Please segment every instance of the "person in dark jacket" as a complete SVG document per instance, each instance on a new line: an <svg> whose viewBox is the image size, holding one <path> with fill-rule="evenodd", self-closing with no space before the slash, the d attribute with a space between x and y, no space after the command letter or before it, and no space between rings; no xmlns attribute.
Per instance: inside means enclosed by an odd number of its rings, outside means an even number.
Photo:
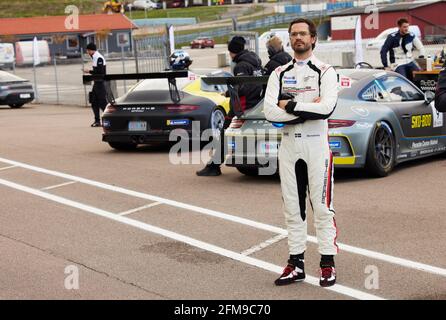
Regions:
<svg viewBox="0 0 446 320"><path fill-rule="evenodd" d="M286 64L292 60L292 57L286 52L285 52L282 44L282 40L277 36L273 36L267 41L266 46L268 53L270 61L265 65L264 70L264 75L269 75L278 67Z"/></svg>
<svg viewBox="0 0 446 320"><path fill-rule="evenodd" d="M392 70L402 75L413 82L413 71L420 70L414 60L413 53L414 49L419 49L419 58L425 57L425 49L420 39L413 33L409 29L409 22L406 18L402 18L397 21L398 31L390 34L383 45L380 52L382 64L386 70ZM390 66L388 63L388 54L389 56Z"/></svg>
<svg viewBox="0 0 446 320"><path fill-rule="evenodd" d="M104 80L96 80L90 93L90 101L94 115L94 121L91 127L101 127L100 116L100 110L104 111L107 104L105 82ZM93 66L92 70L85 69L83 73L88 73L94 75L106 75L106 62L104 57L97 51L97 46L93 43L89 43L86 48L87 53L90 55L93 61L92 66Z"/></svg>
<svg viewBox="0 0 446 320"><path fill-rule="evenodd" d="M435 105L436 109L440 112L446 112L446 61L445 63L442 70L439 75L438 79L436 92L435 97Z"/></svg>
<svg viewBox="0 0 446 320"><path fill-rule="evenodd" d="M235 65L233 72L235 76L262 76L263 72L261 59L255 53L245 49L246 40L240 36L234 36L228 44L228 50L231 58ZM199 176L217 176L221 175L220 165L224 162L227 147L224 136L224 131L229 125L234 115L233 106L232 106L226 119L222 130L221 130L219 142L212 158L208 164L202 169L195 173ZM263 85L248 83L236 86L237 93L240 99L240 108L244 111L253 107L261 101L262 97ZM229 96L228 91L225 96Z"/></svg>

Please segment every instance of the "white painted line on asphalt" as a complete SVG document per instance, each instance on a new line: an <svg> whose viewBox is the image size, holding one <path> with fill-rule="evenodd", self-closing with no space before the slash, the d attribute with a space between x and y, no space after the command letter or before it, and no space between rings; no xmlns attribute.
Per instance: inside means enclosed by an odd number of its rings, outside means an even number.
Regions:
<svg viewBox="0 0 446 320"><path fill-rule="evenodd" d="M61 197L45 192L15 183L4 179L0 179L0 184L8 187L17 190L77 209L111 220L159 235L184 243L203 250L207 251L262 269L278 274L282 274L282 268L278 266L265 261L242 255L239 253L226 249L186 236L161 228L154 226L132 219L122 216L94 207ZM359 290L354 289L341 285L337 284L333 286L324 289L358 299L363 300L384 300L384 298L366 293ZM319 286L319 279L308 275L305 282L315 286Z"/></svg>
<svg viewBox="0 0 446 320"><path fill-rule="evenodd" d="M244 251L240 254L247 256L251 255L264 249L282 240L287 238L287 236L282 234L280 234L267 240Z"/></svg>
<svg viewBox="0 0 446 320"><path fill-rule="evenodd" d="M163 204L159 202L155 202L153 203L133 209L123 212L122 212L117 215L123 216L132 214L143 210L149 208L159 205Z"/></svg>
<svg viewBox="0 0 446 320"><path fill-rule="evenodd" d="M51 190L61 187L77 183L76 181L72 181L64 183L63 183L47 187L41 189L42 191L47 190Z"/></svg>
<svg viewBox="0 0 446 320"><path fill-rule="evenodd" d="M11 166L9 166L0 168L0 171L6 170L17 167L18 166L13 165Z"/></svg>
<svg viewBox="0 0 446 320"><path fill-rule="evenodd" d="M107 190L123 194L156 202L160 202L164 204L219 218L244 225L278 234L287 235L287 230L282 228L228 214L176 201L131 190L80 177L46 169L3 158L0 157L0 162L3 162L37 172L75 181ZM441 268L385 254L340 243L338 243L339 248L344 251L383 261L389 263L399 265L407 268L430 273L446 277L446 269ZM313 236L308 236L307 241L318 244L317 238Z"/></svg>

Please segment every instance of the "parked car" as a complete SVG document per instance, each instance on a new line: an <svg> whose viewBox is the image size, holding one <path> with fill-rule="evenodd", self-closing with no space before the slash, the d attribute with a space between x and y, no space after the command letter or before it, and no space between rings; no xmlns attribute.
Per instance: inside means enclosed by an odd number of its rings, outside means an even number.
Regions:
<svg viewBox="0 0 446 320"><path fill-rule="evenodd" d="M15 60L14 49L13 44L9 43L0 43L0 69L8 69L13 70L14 68Z"/></svg>
<svg viewBox="0 0 446 320"><path fill-rule="evenodd" d="M191 42L191 49L198 48L199 48L203 49L207 47L214 48L215 44L215 42L212 38L206 37L200 37L198 38L197 38Z"/></svg>
<svg viewBox="0 0 446 320"><path fill-rule="evenodd" d="M133 2L132 9L136 10L155 9L161 9L162 7L162 3L149 0L137 0Z"/></svg>
<svg viewBox="0 0 446 320"><path fill-rule="evenodd" d="M411 82L395 72L369 69L340 69L339 72L341 89L336 109L328 120L329 132L329 142L334 158L334 166L346 168L366 168L373 176L387 176L397 164L408 161L446 152L446 123L442 113L437 112L432 104L433 92L423 93ZM267 121L263 112L263 100L258 105L248 111L242 116L234 119L225 133L228 138L228 153L226 164L235 167L242 173L248 175L258 175L260 167L276 168L279 147L283 128ZM249 149L249 145L255 146Z"/></svg>
<svg viewBox="0 0 446 320"><path fill-rule="evenodd" d="M227 85L208 85L202 79L206 77L226 77L233 76L229 73L221 70L208 71L200 69L200 74L189 72L189 78L176 78L176 85L181 99L175 103L172 98L172 88L166 79L149 79L141 81L131 89L123 96L116 99L115 103L108 105L102 117L103 131L103 141L108 143L112 148L119 150L133 150L139 145L155 143L169 143L170 135L174 129L185 129L192 139L193 133L193 121L199 122L201 130L210 129L218 131L222 130L225 118L229 111L229 99L221 94L227 91Z"/></svg>
<svg viewBox="0 0 446 320"><path fill-rule="evenodd" d="M20 41L15 43L16 55L16 64L21 66L22 65L29 65L33 64L34 59L33 58L33 41ZM50 51L48 43L46 40L40 40L36 43L38 43L38 50L41 64L49 64L51 61Z"/></svg>
<svg viewBox="0 0 446 320"><path fill-rule="evenodd" d="M8 105L12 108L20 108L25 104L31 102L34 98L34 92L32 84L27 80L14 75L10 73L4 71L0 71L0 105Z"/></svg>
<svg viewBox="0 0 446 320"><path fill-rule="evenodd" d="M385 30L379 34L376 38L369 40L367 44L367 49L376 50L380 50L388 36L389 35L394 32L398 31L398 27L393 27L395 28L390 28ZM415 25L410 25L409 27L409 31L413 33L421 40L421 32L419 26Z"/></svg>

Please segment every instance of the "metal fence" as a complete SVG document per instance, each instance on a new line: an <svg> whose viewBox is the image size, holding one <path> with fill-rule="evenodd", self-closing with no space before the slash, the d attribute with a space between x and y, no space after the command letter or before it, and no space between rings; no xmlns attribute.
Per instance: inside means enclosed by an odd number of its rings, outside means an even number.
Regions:
<svg viewBox="0 0 446 320"><path fill-rule="evenodd" d="M153 34L135 37L134 42L134 53L137 73L152 72L157 72L165 70L168 66L168 60L170 48L169 39L166 32L159 34Z"/></svg>
<svg viewBox="0 0 446 320"><path fill-rule="evenodd" d="M288 23L297 18L305 15L305 17L312 19L320 18L322 16L327 13L324 11L319 12L310 12L303 14L298 15L294 14L286 14L274 15L270 16L250 22L245 23L241 22L236 22L236 31L247 31L255 29L266 28L275 25ZM229 34L233 31L233 26L227 26L204 31L182 35L176 35L175 38L176 43L188 43L195 39L199 37L210 37L214 38L221 37L225 36Z"/></svg>

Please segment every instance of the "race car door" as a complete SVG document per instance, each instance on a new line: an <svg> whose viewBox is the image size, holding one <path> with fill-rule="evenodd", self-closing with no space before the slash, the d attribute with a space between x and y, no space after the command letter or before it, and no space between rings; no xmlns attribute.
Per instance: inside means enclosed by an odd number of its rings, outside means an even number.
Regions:
<svg viewBox="0 0 446 320"><path fill-rule="evenodd" d="M396 75L386 75L378 79L382 87L386 92L389 101L388 105L395 113L398 117L402 129L404 134L404 139L407 140L409 149L426 149L434 151L444 143L440 137L445 133L443 114L438 112L432 104L427 104L423 93L419 90L407 79Z"/></svg>
<svg viewBox="0 0 446 320"><path fill-rule="evenodd" d="M378 79L386 92L390 102L388 104L398 116L405 136L410 137L435 136L441 135L443 130L443 115L437 112L433 106L426 103L423 93L406 79L402 77L394 75L387 75Z"/></svg>

